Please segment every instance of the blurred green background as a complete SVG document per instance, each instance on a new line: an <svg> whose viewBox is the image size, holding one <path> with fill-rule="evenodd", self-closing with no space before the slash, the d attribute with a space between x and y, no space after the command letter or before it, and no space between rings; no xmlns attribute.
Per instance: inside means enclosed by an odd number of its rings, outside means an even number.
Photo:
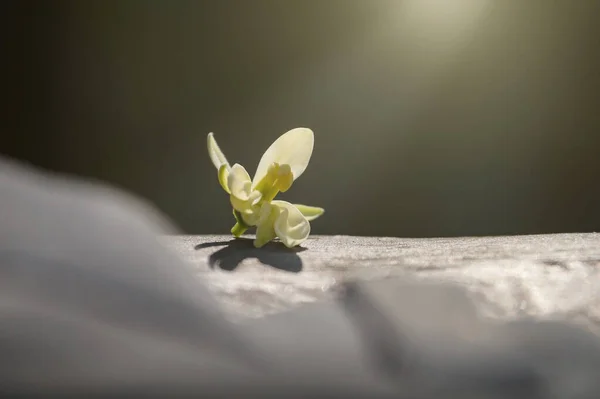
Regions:
<svg viewBox="0 0 600 399"><path fill-rule="evenodd" d="M230 161L242 163L252 175L263 151L283 132L298 126L313 128L316 139L311 165L283 198L326 208L326 215L313 223L313 233L397 236L439 236L517 234L600 230L600 24L600 2L592 0L279 0L123 1L8 1L2 3L3 77L4 81L1 153L52 170L103 180L150 200L187 233L227 233L233 223L230 208L206 152L206 134L212 131Z"/></svg>

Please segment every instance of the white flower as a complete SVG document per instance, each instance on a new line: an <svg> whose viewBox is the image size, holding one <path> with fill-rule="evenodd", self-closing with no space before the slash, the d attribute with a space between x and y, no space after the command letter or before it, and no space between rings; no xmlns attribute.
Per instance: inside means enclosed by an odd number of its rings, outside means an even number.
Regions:
<svg viewBox="0 0 600 399"><path fill-rule="evenodd" d="M279 192L286 192L297 178L301 176L310 161L314 144L314 133L308 128L295 128L282 135L266 150L260 161L253 179L249 175L245 168L237 163L231 166L216 142L212 133L208 135L207 142L209 155L218 172L218 179L222 187L230 196L230 200L237 222L231 231L237 238L250 227L258 226L254 245L259 248L278 236L287 247L299 246L310 234L310 221L315 219L325 212L322 208L300 205L295 205L285 201L273 201Z"/></svg>

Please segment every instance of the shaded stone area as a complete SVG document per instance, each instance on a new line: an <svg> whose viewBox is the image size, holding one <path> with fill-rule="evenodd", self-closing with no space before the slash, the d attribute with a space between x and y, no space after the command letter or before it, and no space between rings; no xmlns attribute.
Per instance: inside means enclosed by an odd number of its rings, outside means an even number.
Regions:
<svg viewBox="0 0 600 399"><path fill-rule="evenodd" d="M372 280L402 276L437 282L453 282L465 287L483 314L499 318L511 318L530 315L551 319L564 319L580 322L600 332L600 234L596 233L493 237L435 238L420 239L336 236L312 236L300 248L288 249L279 243L271 243L261 249L253 248L251 237L236 240L225 235L189 236L173 236L164 238L165 243L187 261L192 263L209 288L222 303L226 312L234 320L257 318L291 309L301 304L333 298L343 282L354 280Z"/></svg>

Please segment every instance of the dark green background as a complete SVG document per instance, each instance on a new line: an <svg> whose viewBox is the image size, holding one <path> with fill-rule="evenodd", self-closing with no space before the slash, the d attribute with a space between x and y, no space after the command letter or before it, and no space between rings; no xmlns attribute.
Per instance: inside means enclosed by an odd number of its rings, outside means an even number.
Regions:
<svg viewBox="0 0 600 399"><path fill-rule="evenodd" d="M497 0L410 0L404 1L296 0L124 1L15 1L2 3L3 79L2 153L50 169L104 180L150 200L188 233L226 233L232 223L230 209L205 150L206 134L212 130L229 159L244 164L252 175L263 151L281 133L298 126L312 127L316 136L315 151L307 171L284 198L327 208L326 216L313 223L313 233L409 236L484 235L600 230L600 122L599 105L600 1Z"/></svg>

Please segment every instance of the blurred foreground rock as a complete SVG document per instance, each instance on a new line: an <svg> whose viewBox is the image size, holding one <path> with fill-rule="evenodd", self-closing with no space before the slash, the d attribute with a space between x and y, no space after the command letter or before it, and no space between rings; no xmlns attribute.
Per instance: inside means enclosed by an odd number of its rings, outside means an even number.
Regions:
<svg viewBox="0 0 600 399"><path fill-rule="evenodd" d="M542 322L526 318L502 324L480 316L479 311L500 318L528 315L582 321L598 332L598 234L513 237L437 239L312 237L304 247L291 250L274 243L257 251L249 238L234 241L225 236L169 236L170 223L150 207L105 187L34 173L0 161L0 343L3 355L0 365L0 397L248 397L301 398L329 396L375 398L502 398L595 399L600 397L600 341L597 336L561 322ZM184 267L176 255L156 244L157 233L196 269ZM246 322L235 325L224 320L220 308L231 318ZM422 282L456 282L469 290L446 284L430 284ZM213 291L221 307L205 287Z"/></svg>
<svg viewBox="0 0 600 399"><path fill-rule="evenodd" d="M313 236L300 248L290 250L278 243L271 243L260 250L253 248L251 238L234 240L229 236L219 235L166 237L164 242L187 261L191 262L234 320L254 318L283 311L305 303L332 298L342 282L352 280L372 280L390 277L407 276L430 281L454 282L467 288L482 313L491 317L508 318L530 315L546 318L578 321L600 332L600 233L496 237L432 238L422 239L333 236Z"/></svg>

